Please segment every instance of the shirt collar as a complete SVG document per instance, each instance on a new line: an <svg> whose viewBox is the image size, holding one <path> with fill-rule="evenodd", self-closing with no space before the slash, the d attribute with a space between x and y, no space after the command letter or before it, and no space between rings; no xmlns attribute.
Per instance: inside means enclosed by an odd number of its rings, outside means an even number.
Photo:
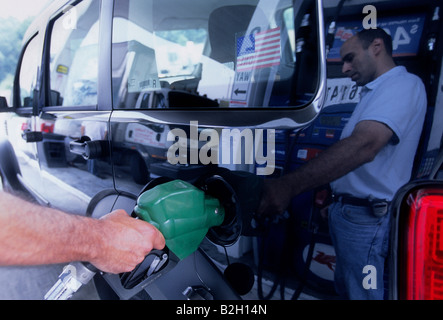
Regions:
<svg viewBox="0 0 443 320"><path fill-rule="evenodd" d="M403 72L406 70L404 66L396 66L383 74L363 87L363 91L373 90L375 89L386 79Z"/></svg>

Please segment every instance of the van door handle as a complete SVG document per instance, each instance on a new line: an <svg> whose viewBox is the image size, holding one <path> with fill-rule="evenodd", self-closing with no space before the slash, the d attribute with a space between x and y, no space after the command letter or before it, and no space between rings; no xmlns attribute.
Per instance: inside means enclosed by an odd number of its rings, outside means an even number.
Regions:
<svg viewBox="0 0 443 320"><path fill-rule="evenodd" d="M43 133L34 131L27 130L22 133L22 138L28 143L39 142L43 141Z"/></svg>
<svg viewBox="0 0 443 320"><path fill-rule="evenodd" d="M93 141L88 137L83 137L79 140L75 140L70 142L70 152L74 154L80 155L86 160L98 159L105 157L109 155L109 142L106 140L99 140Z"/></svg>

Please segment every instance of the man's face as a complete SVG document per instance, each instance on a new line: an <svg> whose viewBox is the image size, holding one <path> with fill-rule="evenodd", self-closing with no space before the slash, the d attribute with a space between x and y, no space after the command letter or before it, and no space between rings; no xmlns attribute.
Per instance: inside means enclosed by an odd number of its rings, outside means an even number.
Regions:
<svg viewBox="0 0 443 320"><path fill-rule="evenodd" d="M343 45L340 51L343 63L342 72L356 82L358 86L363 86L375 79L375 61L374 57L371 52L371 45L368 49L364 49L361 42L357 36L353 36L353 37L346 41Z"/></svg>

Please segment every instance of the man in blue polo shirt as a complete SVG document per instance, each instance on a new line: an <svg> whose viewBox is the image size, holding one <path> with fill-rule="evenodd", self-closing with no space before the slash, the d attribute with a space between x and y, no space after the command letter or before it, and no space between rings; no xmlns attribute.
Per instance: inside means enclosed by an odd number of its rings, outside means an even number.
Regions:
<svg viewBox="0 0 443 320"><path fill-rule="evenodd" d="M258 212L262 215L283 212L289 205L291 198L303 192L331 182L335 200L329 209L329 219L330 231L336 253L335 286L341 297L351 299L383 299L383 278L384 264L388 251L390 223L389 204L397 190L409 180L424 120L427 103L424 85L418 77L407 72L404 67L396 66L392 57L392 38L381 29L367 29L358 33L343 44L340 52L343 63L342 71L362 88L360 101L343 131L341 140L298 169L278 179L266 181L265 190ZM364 283L369 269L376 272L376 283Z"/></svg>

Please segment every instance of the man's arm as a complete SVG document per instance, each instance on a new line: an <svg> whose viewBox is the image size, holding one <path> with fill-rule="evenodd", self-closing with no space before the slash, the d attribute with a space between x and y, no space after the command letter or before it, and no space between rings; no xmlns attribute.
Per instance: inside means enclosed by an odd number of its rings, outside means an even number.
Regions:
<svg viewBox="0 0 443 320"><path fill-rule="evenodd" d="M272 180L266 180L262 201L258 210L258 214L270 214L283 212L287 207L291 199L302 192L327 184L337 179L354 170L365 163L372 161L379 151L389 142L393 135L392 130L384 124L376 121L360 121L356 126L351 136L339 141L318 155L318 156L296 170L278 179Z"/></svg>
<svg viewBox="0 0 443 320"><path fill-rule="evenodd" d="M99 220L67 214L58 210L43 207L29 203L7 193L0 192L0 265L36 265L60 263L65 263L73 261L89 261L102 271L112 273L119 273L133 270L153 248L162 249L165 244L165 240L159 231L151 225L143 221L134 219L122 210L116 211Z"/></svg>

